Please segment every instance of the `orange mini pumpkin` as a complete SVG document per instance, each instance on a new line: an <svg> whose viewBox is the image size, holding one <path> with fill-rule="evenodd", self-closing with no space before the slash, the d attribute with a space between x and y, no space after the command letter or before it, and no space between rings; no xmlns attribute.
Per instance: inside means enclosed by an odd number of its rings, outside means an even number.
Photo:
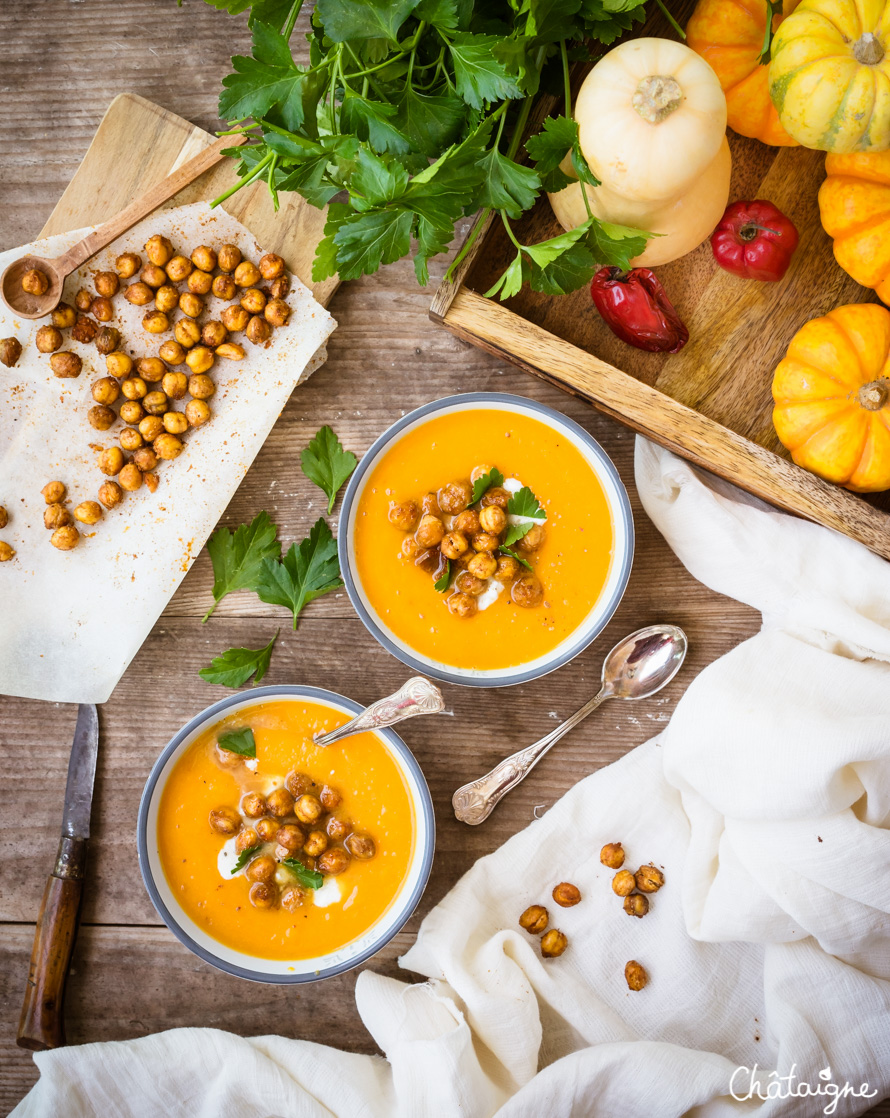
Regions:
<svg viewBox="0 0 890 1118"><path fill-rule="evenodd" d="M773 419L777 434L798 465L822 477L860 493L890 489L890 312L877 304L853 304L840 307L805 324L792 339L785 357L776 368L772 388L775 404Z"/></svg>
<svg viewBox="0 0 890 1118"><path fill-rule="evenodd" d="M768 76L769 65L761 62L766 23L766 0L700 0L686 27L687 45L704 58L715 72L726 97L729 127L741 135L757 139L774 146L797 146L797 142L783 128L769 95ZM773 17L773 31L794 9L800 0L784 0L782 14Z"/></svg>
<svg viewBox="0 0 890 1118"><path fill-rule="evenodd" d="M874 153L828 154L825 162L827 176L819 190L818 200L823 228L834 239L833 250L836 261L856 282L874 289L883 302L890 303L890 150Z"/></svg>

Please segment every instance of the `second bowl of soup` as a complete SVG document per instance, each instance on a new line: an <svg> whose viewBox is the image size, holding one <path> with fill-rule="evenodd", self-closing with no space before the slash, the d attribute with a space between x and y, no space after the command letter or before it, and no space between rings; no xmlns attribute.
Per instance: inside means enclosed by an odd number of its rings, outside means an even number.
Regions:
<svg viewBox="0 0 890 1118"><path fill-rule="evenodd" d="M603 630L623 595L632 565L634 534L629 499L612 462L586 430L554 410L522 397L474 392L424 406L399 420L374 443L354 474L345 495L339 537L340 565L350 598L366 626L383 646L412 668L444 681L479 686L502 686L534 679L570 661Z"/></svg>

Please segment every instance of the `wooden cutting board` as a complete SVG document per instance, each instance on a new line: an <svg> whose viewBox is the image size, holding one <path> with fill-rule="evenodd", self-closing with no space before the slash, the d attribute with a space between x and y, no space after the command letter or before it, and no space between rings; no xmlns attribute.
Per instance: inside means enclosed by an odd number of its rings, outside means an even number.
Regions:
<svg viewBox="0 0 890 1118"><path fill-rule="evenodd" d="M39 235L60 233L105 220L215 140L215 136L136 94L122 93L112 101L81 164ZM279 211L275 213L267 186L262 181L243 189L223 203L223 207L249 229L263 247L282 256L291 271L299 276L322 305L327 305L340 282L336 277L316 284L311 281L311 267L317 245L322 238L326 212L312 207L296 193L282 193ZM212 200L237 180L235 160L226 159L179 193L169 205Z"/></svg>

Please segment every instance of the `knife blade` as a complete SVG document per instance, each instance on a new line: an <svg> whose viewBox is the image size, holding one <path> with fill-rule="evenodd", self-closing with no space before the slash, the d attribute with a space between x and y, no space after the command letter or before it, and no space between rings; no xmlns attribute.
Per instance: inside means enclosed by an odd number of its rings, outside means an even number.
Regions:
<svg viewBox="0 0 890 1118"><path fill-rule="evenodd" d="M27 984L17 1036L17 1045L32 1051L58 1047L65 1043L63 1017L64 990L76 937L86 861L86 841L89 836L91 807L97 761L99 729L96 706L82 703L79 707L69 763L62 823L62 834L55 866L47 882L37 922Z"/></svg>

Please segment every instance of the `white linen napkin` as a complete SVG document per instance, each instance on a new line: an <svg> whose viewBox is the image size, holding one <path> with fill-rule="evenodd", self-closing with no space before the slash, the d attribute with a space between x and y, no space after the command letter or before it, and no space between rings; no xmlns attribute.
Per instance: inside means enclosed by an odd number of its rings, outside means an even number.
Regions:
<svg viewBox="0 0 890 1118"><path fill-rule="evenodd" d="M42 1079L14 1112L15 1118L112 1114L120 1118L263 1118L267 1116L361 1118L645 1118L861 1114L890 1092L890 566L847 538L772 510L646 442L637 440L637 484L646 510L691 572L704 583L763 610L764 630L704 670L691 684L662 735L576 785L547 814L473 867L427 918L402 964L429 980L413 986L365 972L356 984L358 1011L388 1060L275 1037L243 1039L209 1029L178 1030L134 1041L71 1048L35 1055ZM626 916L597 857L604 842L623 841L631 868L651 860L664 868L666 883L642 921ZM518 914L532 902L545 903L570 944L562 958L542 960L536 940L517 927ZM550 902L550 890L563 879L581 888L583 903L563 911ZM629 992L622 971L630 958L644 964L651 979L643 991Z"/></svg>

